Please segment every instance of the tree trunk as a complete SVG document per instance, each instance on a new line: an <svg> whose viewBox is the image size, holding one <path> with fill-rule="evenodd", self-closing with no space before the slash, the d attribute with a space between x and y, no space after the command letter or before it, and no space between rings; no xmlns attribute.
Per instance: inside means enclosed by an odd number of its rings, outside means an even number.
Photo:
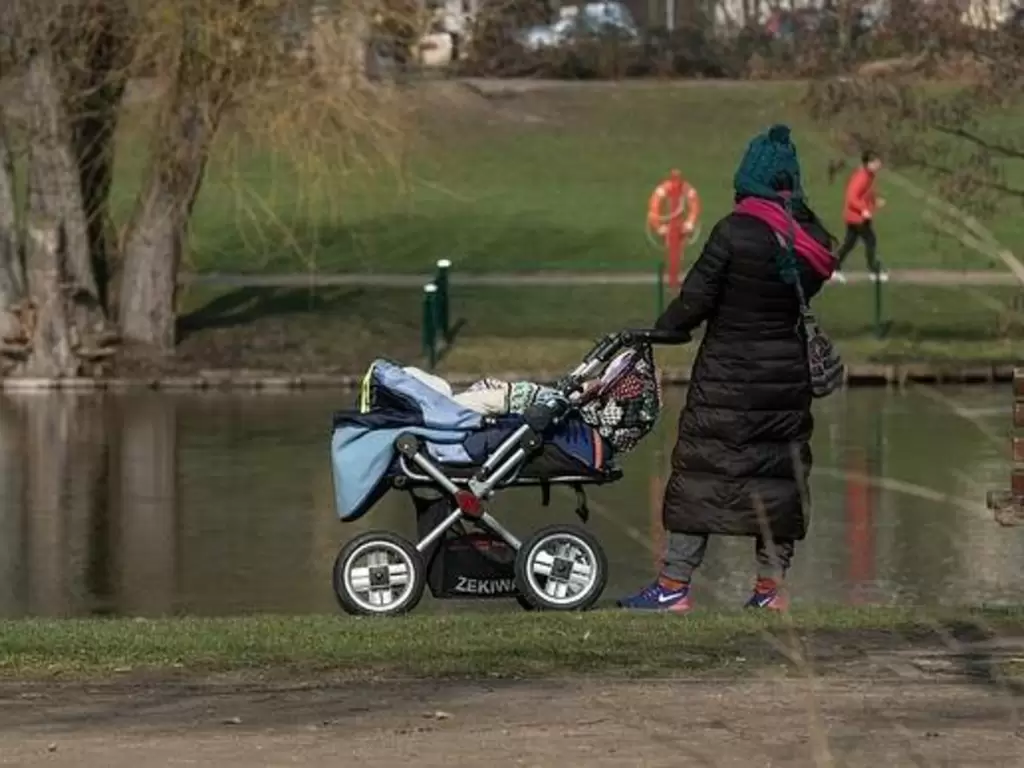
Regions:
<svg viewBox="0 0 1024 768"><path fill-rule="evenodd" d="M22 297L24 290L24 270L15 204L14 174L12 157L3 123L0 120L0 310L7 310Z"/></svg>
<svg viewBox="0 0 1024 768"><path fill-rule="evenodd" d="M5 349L9 340L16 341L22 334L17 305L24 293L24 269L15 203L13 163L2 121L0 121L0 343Z"/></svg>
<svg viewBox="0 0 1024 768"><path fill-rule="evenodd" d="M19 371L24 375L50 377L78 375L81 365L78 351L105 336L105 318L94 277L78 169L53 60L47 49L40 47L29 60L25 85L25 95L30 137L28 160L28 196L25 220L25 251L27 292L34 306L34 314L26 328L31 352Z"/></svg>
<svg viewBox="0 0 1024 768"><path fill-rule="evenodd" d="M78 164L55 63L48 50L40 50L30 61L25 84L25 92L31 128L30 162L29 179L37 182L36 191L43 194L34 201L50 216L61 223L68 278L71 282L73 302L84 327L102 326L103 312L93 268L85 206L82 194ZM30 192L29 207L33 203Z"/></svg>
<svg viewBox="0 0 1024 768"><path fill-rule="evenodd" d="M180 53L164 131L155 152L155 164L135 218L125 241L119 307L120 327L125 338L164 353L172 351L175 343L177 276L187 238L189 218L196 199L221 112L225 92L218 67L227 66L208 64L189 38Z"/></svg>
<svg viewBox="0 0 1024 768"><path fill-rule="evenodd" d="M113 351L99 349L116 340L107 323L105 280L97 281L97 269L106 274L105 223L113 140L114 118L123 92L127 46L121 27L127 10L123 0L37 0L14 4L12 18L15 29L12 56L22 74L23 113L26 120L28 196L20 222L15 214L8 146L0 135L0 310L13 308L1 324L3 357L16 360L16 374L47 377L79 375L83 361L100 361Z"/></svg>
<svg viewBox="0 0 1024 768"><path fill-rule="evenodd" d="M838 37L838 48L840 55L845 57L849 50L851 42L851 25L854 10L852 0L839 0L839 5L838 20L839 24Z"/></svg>
<svg viewBox="0 0 1024 768"><path fill-rule="evenodd" d="M20 372L25 375L43 377L75 376L78 372L79 362L73 348L77 342L73 319L66 305L66 292L69 282L67 265L69 245L68 228L65 218L73 208L81 214L81 199L77 178L63 134L60 97L53 76L52 63L46 53L35 54L30 64L25 87L31 135L26 230L27 289L36 309L26 328L31 351Z"/></svg>
<svg viewBox="0 0 1024 768"><path fill-rule="evenodd" d="M314 65L319 76L338 90L365 88L368 79L366 47L371 35L371 13L366 3L353 3L354 7L347 7L341 11L322 9L314 11L310 26L309 45Z"/></svg>

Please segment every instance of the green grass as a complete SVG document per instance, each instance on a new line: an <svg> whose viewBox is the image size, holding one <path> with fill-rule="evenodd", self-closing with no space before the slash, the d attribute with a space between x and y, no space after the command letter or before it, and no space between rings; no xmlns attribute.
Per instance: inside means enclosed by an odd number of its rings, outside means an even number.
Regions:
<svg viewBox="0 0 1024 768"><path fill-rule="evenodd" d="M939 615L906 609L879 608L797 609L789 617L748 612L695 614L685 617L650 616L609 612L578 614L501 614L419 615L389 620L336 617L256 617L213 619L168 619L24 620L0 622L0 675L15 677L96 675L118 670L182 670L198 673L256 669L327 670L352 678L384 676L447 677L502 677L600 673L639 676L717 670L739 671L762 664L784 662L796 636L809 643L814 655L835 660L879 646L893 650L914 643L948 641L949 636L967 639L1024 633L1024 612L1017 610L951 609Z"/></svg>
<svg viewBox="0 0 1024 768"><path fill-rule="evenodd" d="M420 123L411 153L402 171L345 171L332 156L301 173L288 163L295 151L248 144L225 131L212 161L194 214L190 266L200 270L263 272L295 270L386 272L424 271L438 258L452 258L464 270L598 269L643 270L661 253L644 236L645 203L653 187L675 166L699 189L704 205L703 232L731 207L731 175L750 136L779 119L794 125L808 190L816 207L839 236L843 178L828 184L825 167L837 155L826 136L808 124L800 105L801 85L767 83L725 84L712 83L627 84L620 87L564 88L490 100L450 83L421 86L408 97L419 106ZM958 244L928 235L918 202L882 178L880 190L890 203L877 219L881 257L892 267L1003 268ZM126 221L146 154L129 121L120 144L114 200L118 220ZM1024 244L1024 218L1007 214L994 224L996 234L1011 248Z"/></svg>
<svg viewBox="0 0 1024 768"><path fill-rule="evenodd" d="M222 292L194 286L184 294L184 334L178 357L214 367L360 373L371 359L382 355L409 362L420 360L421 292L411 289L328 288L319 290L248 288ZM624 328L649 326L657 311L654 287L565 287L453 288L452 318L465 321L440 369L451 371L559 371L572 366L599 335ZM1016 289L961 289L950 287L886 286L884 297L885 317L891 324L884 340L873 338L873 288L869 285L828 286L815 301L816 310L847 362L904 362L969 363L1012 362L1024 356L1024 317L1013 309ZM665 366L686 366L697 345L658 353Z"/></svg>
<svg viewBox="0 0 1024 768"><path fill-rule="evenodd" d="M1024 681L1024 661L1017 660L1006 663L1002 668L1003 675L1008 679L1019 681Z"/></svg>

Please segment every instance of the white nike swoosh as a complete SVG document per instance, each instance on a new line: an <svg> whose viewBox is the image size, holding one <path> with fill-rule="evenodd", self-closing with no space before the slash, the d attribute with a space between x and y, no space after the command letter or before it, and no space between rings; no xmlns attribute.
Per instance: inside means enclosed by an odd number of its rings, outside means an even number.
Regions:
<svg viewBox="0 0 1024 768"><path fill-rule="evenodd" d="M674 600L678 599L683 596L684 593L680 592L681 593L674 593L666 595L658 595L658 602L662 604Z"/></svg>

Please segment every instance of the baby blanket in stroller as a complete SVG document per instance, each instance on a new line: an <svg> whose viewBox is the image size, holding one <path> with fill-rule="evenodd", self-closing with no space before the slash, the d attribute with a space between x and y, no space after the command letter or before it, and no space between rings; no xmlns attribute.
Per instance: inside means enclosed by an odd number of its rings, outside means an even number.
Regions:
<svg viewBox="0 0 1024 768"><path fill-rule="evenodd" d="M335 415L331 446L332 466L337 513L342 520L354 520L370 509L388 489L387 480L395 470L397 459L394 441L404 432L423 438L429 455L445 465L471 466L483 460L496 445L522 423L522 417L515 416L487 419L479 412L468 409L420 377L389 361L377 360L371 366L364 381L359 410L340 412ZM609 452L598 435L577 419L568 419L547 439L568 456L586 467L603 462Z"/></svg>

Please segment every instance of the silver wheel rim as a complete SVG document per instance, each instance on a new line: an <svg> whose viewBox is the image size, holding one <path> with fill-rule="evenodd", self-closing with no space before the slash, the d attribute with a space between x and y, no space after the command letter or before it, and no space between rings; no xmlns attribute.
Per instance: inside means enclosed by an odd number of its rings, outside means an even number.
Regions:
<svg viewBox="0 0 1024 768"><path fill-rule="evenodd" d="M527 554L525 573L528 583L535 594L551 605L566 606L582 601L591 594L598 582L600 568L593 548L578 536L570 533L553 533L539 540Z"/></svg>
<svg viewBox="0 0 1024 768"><path fill-rule="evenodd" d="M399 545L383 540L366 542L355 549L344 562L342 572L343 587L348 597L359 607L368 613L386 613L398 610L408 602L412 594L416 566L411 556Z"/></svg>

